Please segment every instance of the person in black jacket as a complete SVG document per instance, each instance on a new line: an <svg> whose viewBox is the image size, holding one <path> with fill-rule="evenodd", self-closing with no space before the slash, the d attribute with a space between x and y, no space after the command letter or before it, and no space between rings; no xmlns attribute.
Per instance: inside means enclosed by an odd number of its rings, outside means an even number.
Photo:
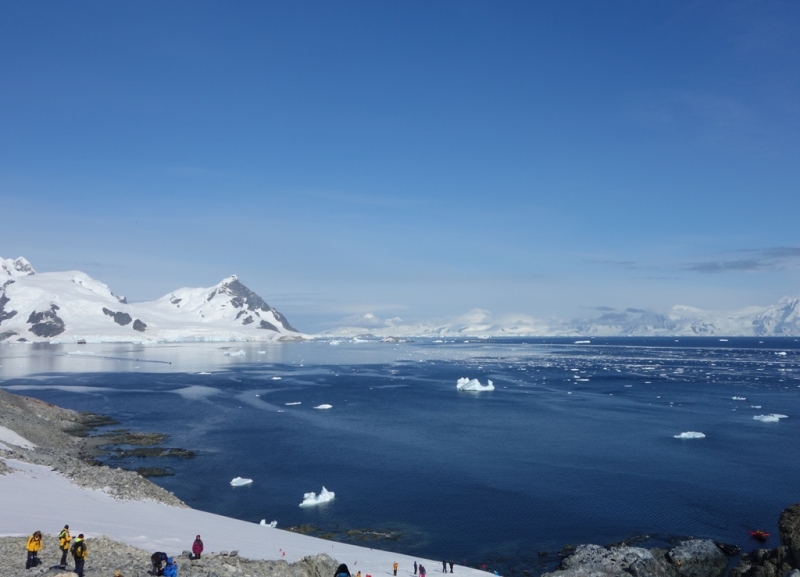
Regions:
<svg viewBox="0 0 800 577"><path fill-rule="evenodd" d="M334 575L334 577L351 577L351 575L348 568L346 564L340 564L336 571Z"/></svg>
<svg viewBox="0 0 800 577"><path fill-rule="evenodd" d="M155 552L151 557L151 561L153 566L151 573L158 576L163 575L162 563L167 561L168 557L165 552Z"/></svg>

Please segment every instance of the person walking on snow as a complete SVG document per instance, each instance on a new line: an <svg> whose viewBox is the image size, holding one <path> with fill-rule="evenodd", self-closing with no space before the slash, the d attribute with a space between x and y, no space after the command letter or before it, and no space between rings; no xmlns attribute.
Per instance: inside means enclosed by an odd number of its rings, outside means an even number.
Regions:
<svg viewBox="0 0 800 577"><path fill-rule="evenodd" d="M398 564L399 563L395 562L393 564L393 575L396 576L397 574Z"/></svg>
<svg viewBox="0 0 800 577"><path fill-rule="evenodd" d="M451 561L449 561L450 572L452 575L453 571L454 563L451 559Z"/></svg>
<svg viewBox="0 0 800 577"><path fill-rule="evenodd" d="M74 572L80 577L83 577L84 567L85 561L88 555L87 547L85 543L83 534L79 534L75 540L71 547L71 552L74 560L75 566Z"/></svg>
<svg viewBox="0 0 800 577"><path fill-rule="evenodd" d="M192 546L192 556L189 558L196 559L201 559L201 554L204 548L200 535L197 535L195 540Z"/></svg>
<svg viewBox="0 0 800 577"><path fill-rule="evenodd" d="M417 563L418 562L414 561L414 575L417 575L418 568L417 565Z"/></svg>
<svg viewBox="0 0 800 577"><path fill-rule="evenodd" d="M442 563L443 569L443 573L447 573L447 570L446 561L443 561Z"/></svg>
<svg viewBox="0 0 800 577"><path fill-rule="evenodd" d="M69 531L69 526L65 525L61 532L60 532L58 536L59 542L59 547L62 553L59 565L59 568L63 570L66 568L67 560L67 555L69 551L71 542L71 537Z"/></svg>
<svg viewBox="0 0 800 577"><path fill-rule="evenodd" d="M26 563L26 570L36 566L41 562L38 558L38 554L42 549L42 535L41 531L35 531L28 539L26 545L27 556Z"/></svg>

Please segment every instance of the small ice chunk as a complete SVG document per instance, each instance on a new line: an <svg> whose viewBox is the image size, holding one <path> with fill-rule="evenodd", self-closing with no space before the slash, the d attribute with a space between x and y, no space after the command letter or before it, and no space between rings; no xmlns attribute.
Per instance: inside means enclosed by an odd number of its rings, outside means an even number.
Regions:
<svg viewBox="0 0 800 577"><path fill-rule="evenodd" d="M683 432L678 435L675 435L674 438L681 439L694 439L705 438L706 436L703 432L690 431L686 431L688 432Z"/></svg>
<svg viewBox="0 0 800 577"><path fill-rule="evenodd" d="M342 342L338 340L332 340L328 342L330 343L329 344L333 346L339 345Z"/></svg>
<svg viewBox="0 0 800 577"><path fill-rule="evenodd" d="M317 505L328 502L334 499L335 493L327 490L324 486L318 496L315 492L304 493L304 501L298 506L305 507Z"/></svg>
<svg viewBox="0 0 800 577"><path fill-rule="evenodd" d="M224 353L224 356L236 357L245 356L245 352L244 350L241 350L237 351L228 351Z"/></svg>
<svg viewBox="0 0 800 577"><path fill-rule="evenodd" d="M252 483L254 481L251 479L239 477L235 477L237 478L232 479L230 483L234 487L247 485Z"/></svg>
<svg viewBox="0 0 800 577"><path fill-rule="evenodd" d="M209 375L213 373L208 372L201 372L197 374L202 375Z"/></svg>
<svg viewBox="0 0 800 577"><path fill-rule="evenodd" d="M746 401L747 399L743 397L734 396L733 395L732 400L739 401Z"/></svg>
<svg viewBox="0 0 800 577"><path fill-rule="evenodd" d="M280 380L283 378L279 376L274 376L270 379L273 380Z"/></svg>
<svg viewBox="0 0 800 577"><path fill-rule="evenodd" d="M751 408L757 409L761 409L763 407L760 405L751 405Z"/></svg>
<svg viewBox="0 0 800 577"><path fill-rule="evenodd" d="M263 526L272 528L276 528L277 526L277 522L278 521L274 520L268 524L265 519L260 520L260 525Z"/></svg>
<svg viewBox="0 0 800 577"><path fill-rule="evenodd" d="M260 355L262 354L266 354L266 351L261 350L256 353Z"/></svg>
<svg viewBox="0 0 800 577"><path fill-rule="evenodd" d="M289 402L284 404L286 405L284 406L292 406L299 405L302 403L300 402Z"/></svg>
<svg viewBox="0 0 800 577"><path fill-rule="evenodd" d="M322 404L313 408L322 410L331 409L332 407L332 405L328 404Z"/></svg>
<svg viewBox="0 0 800 577"><path fill-rule="evenodd" d="M780 356L786 356L787 354L787 352L783 351L778 351L780 352L776 352L773 354Z"/></svg>
<svg viewBox="0 0 800 577"><path fill-rule="evenodd" d="M589 340L577 340L579 341L575 341L574 344L589 344L592 342Z"/></svg>
<svg viewBox="0 0 800 577"><path fill-rule="evenodd" d="M487 380L488 385L481 385L478 379L459 378L457 381L457 391L493 391L495 388L491 380Z"/></svg>
<svg viewBox="0 0 800 577"><path fill-rule="evenodd" d="M788 418L788 415L776 414L771 414L767 415L758 415L753 417L753 419L763 422L767 422L771 423L780 421L780 419Z"/></svg>

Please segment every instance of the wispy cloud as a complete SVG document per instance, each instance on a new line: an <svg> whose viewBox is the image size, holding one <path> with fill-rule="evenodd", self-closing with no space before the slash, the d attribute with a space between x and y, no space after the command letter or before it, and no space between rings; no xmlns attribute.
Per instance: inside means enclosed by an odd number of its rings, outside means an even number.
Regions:
<svg viewBox="0 0 800 577"><path fill-rule="evenodd" d="M800 265L800 247L773 247L764 249L745 249L732 252L736 255L747 256L743 258L724 258L702 262L690 263L684 266L684 270L702 273L747 272L756 272L782 269L787 267Z"/></svg>

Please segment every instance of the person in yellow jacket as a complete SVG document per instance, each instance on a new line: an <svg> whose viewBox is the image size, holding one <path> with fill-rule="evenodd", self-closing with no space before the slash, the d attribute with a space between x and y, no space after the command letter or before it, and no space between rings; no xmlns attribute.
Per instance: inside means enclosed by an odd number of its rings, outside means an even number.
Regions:
<svg viewBox="0 0 800 577"><path fill-rule="evenodd" d="M84 566L85 560L88 555L88 551L85 543L83 534L79 534L72 544L71 551L75 564L74 572L80 577L84 577Z"/></svg>
<svg viewBox="0 0 800 577"><path fill-rule="evenodd" d="M66 568L67 558L68 553L70 548L71 538L69 531L69 525L65 525L61 532L60 532L58 536L59 542L59 547L62 552L61 560L60 561L59 566L62 570Z"/></svg>
<svg viewBox="0 0 800 577"><path fill-rule="evenodd" d="M40 564L41 561L38 558L38 552L42 550L42 535L41 531L35 531L27 540L26 548L27 552L26 569L30 569Z"/></svg>

